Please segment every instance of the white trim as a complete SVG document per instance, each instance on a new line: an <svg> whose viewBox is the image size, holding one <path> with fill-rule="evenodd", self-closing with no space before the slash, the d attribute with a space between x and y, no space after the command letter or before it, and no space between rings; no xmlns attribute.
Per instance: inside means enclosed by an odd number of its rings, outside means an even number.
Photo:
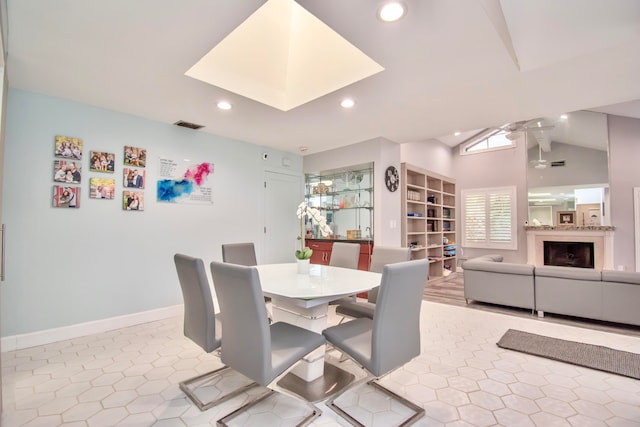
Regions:
<svg viewBox="0 0 640 427"><path fill-rule="evenodd" d="M613 254L614 240L614 231L606 230L598 230L562 229L548 230L542 229L538 230L530 228L527 232L527 263L536 266L544 266L544 241L553 241L590 242L594 244L594 270L614 270Z"/></svg>
<svg viewBox="0 0 640 427"><path fill-rule="evenodd" d="M89 335L108 331L177 316L183 315L183 304L157 309L104 319L40 331L24 334L2 337L0 344L3 352L12 351L55 342Z"/></svg>
<svg viewBox="0 0 640 427"><path fill-rule="evenodd" d="M635 245L635 271L640 273L640 187L634 187L633 191L634 195L634 223Z"/></svg>
<svg viewBox="0 0 640 427"><path fill-rule="evenodd" d="M483 149L469 151L469 147L470 148L487 140L487 146L489 139L497 135L501 130L500 128L494 132L490 133L486 136L478 139L475 139L469 142L460 144L460 154L461 156L478 154L483 153L502 150L516 148L516 140L510 140L510 144L496 147L490 147Z"/></svg>

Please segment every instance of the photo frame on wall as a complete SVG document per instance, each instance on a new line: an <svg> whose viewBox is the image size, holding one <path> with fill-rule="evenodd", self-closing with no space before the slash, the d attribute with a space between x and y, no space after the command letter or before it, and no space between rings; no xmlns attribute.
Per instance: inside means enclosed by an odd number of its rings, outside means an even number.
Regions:
<svg viewBox="0 0 640 427"><path fill-rule="evenodd" d="M90 151L90 164L89 162L90 171L95 172L114 173L115 163L115 154L106 152L96 151Z"/></svg>
<svg viewBox="0 0 640 427"><path fill-rule="evenodd" d="M146 167L146 149L137 147L129 146L124 146L124 164L127 165L139 167Z"/></svg>
<svg viewBox="0 0 640 427"><path fill-rule="evenodd" d="M54 168L54 174L53 179L57 182L63 182L77 184L81 183L81 162L78 162L66 160L55 160L53 170Z"/></svg>
<svg viewBox="0 0 640 427"><path fill-rule="evenodd" d="M575 225L575 216L576 212L574 211L558 211L557 214L557 225Z"/></svg>
<svg viewBox="0 0 640 427"><path fill-rule="evenodd" d="M80 208L80 187L69 186L55 185L53 188L53 208Z"/></svg>
<svg viewBox="0 0 640 427"><path fill-rule="evenodd" d="M123 191L123 210L132 211L144 211L144 191Z"/></svg>
<svg viewBox="0 0 640 427"><path fill-rule="evenodd" d="M79 138L63 136L55 136L55 157L62 158L82 160L83 141Z"/></svg>
<svg viewBox="0 0 640 427"><path fill-rule="evenodd" d="M90 178L90 198L95 199L114 199L115 189L115 179L105 178Z"/></svg>
<svg viewBox="0 0 640 427"><path fill-rule="evenodd" d="M123 186L130 188L137 188L141 189L145 188L146 175L146 171L144 169L132 168L123 168Z"/></svg>

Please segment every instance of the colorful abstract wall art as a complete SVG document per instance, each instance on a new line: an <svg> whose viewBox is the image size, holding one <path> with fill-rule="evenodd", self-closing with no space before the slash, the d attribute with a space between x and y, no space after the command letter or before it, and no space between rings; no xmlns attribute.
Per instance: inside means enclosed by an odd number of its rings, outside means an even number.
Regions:
<svg viewBox="0 0 640 427"><path fill-rule="evenodd" d="M159 176L161 179L157 181L157 198L158 202L201 204L212 204L212 189L209 183L209 178L214 172L214 164L206 162L195 164L187 162L179 162L175 160L160 158L160 171Z"/></svg>

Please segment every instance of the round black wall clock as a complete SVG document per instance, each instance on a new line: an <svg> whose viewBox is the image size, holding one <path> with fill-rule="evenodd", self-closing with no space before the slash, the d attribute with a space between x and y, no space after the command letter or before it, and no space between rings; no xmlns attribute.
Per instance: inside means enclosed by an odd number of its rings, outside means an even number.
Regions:
<svg viewBox="0 0 640 427"><path fill-rule="evenodd" d="M392 192L397 191L399 184L399 174L397 170L394 166L390 166L386 169L385 176L385 184L388 190Z"/></svg>

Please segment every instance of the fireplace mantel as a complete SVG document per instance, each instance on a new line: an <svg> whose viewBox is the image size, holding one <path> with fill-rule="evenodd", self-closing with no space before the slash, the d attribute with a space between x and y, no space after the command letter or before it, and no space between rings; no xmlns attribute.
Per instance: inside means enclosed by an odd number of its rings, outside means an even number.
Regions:
<svg viewBox="0 0 640 427"><path fill-rule="evenodd" d="M571 225L551 226L546 225L538 226L528 225L524 227L526 231L544 231L548 230L561 231L569 231L567 232L576 231L614 231L616 227L612 226L575 226Z"/></svg>
<svg viewBox="0 0 640 427"><path fill-rule="evenodd" d="M527 262L536 266L544 266L544 241L583 242L590 242L594 243L595 270L613 270L613 240L615 227L611 226L564 226L524 226L527 233Z"/></svg>

